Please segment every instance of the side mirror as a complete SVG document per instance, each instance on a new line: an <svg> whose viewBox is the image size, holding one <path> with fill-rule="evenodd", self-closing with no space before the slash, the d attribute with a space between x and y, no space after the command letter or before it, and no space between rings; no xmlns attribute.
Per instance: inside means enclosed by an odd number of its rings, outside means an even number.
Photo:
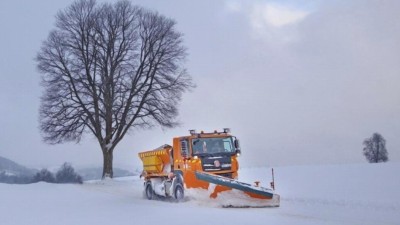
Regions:
<svg viewBox="0 0 400 225"><path fill-rule="evenodd" d="M234 142L235 149L240 151L240 144L238 139L235 139Z"/></svg>
<svg viewBox="0 0 400 225"><path fill-rule="evenodd" d="M239 156L241 153L240 143L238 139L235 139L234 142L235 151L237 156Z"/></svg>

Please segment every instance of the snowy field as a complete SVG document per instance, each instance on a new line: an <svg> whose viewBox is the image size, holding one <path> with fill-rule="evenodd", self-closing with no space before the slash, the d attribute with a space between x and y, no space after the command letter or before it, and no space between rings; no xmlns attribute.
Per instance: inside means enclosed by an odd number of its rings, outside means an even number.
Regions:
<svg viewBox="0 0 400 225"><path fill-rule="evenodd" d="M172 224L176 225L199 224L294 224L298 225L309 224L330 224L369 225L400 224L400 163L377 164L329 165L283 167L275 168L275 178L277 191L281 196L281 208L220 208L218 202L208 201L191 191L185 202L179 203L165 201L144 199L142 181L137 177L131 177L112 180L87 182L81 185L39 183L26 185L20 185L0 184L0 225L101 225L139 224ZM260 179L266 187L270 180L270 168L245 168L240 171L240 180L251 182Z"/></svg>

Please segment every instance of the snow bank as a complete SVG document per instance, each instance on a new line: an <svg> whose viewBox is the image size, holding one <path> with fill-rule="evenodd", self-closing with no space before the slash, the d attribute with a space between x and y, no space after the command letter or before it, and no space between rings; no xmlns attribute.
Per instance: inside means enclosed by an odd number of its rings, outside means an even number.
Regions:
<svg viewBox="0 0 400 225"><path fill-rule="evenodd" d="M205 196L207 191L189 190L184 202L180 203L169 201L154 200L150 201L143 197L143 182L137 177L122 178L111 180L86 182L82 185L41 183L25 185L0 184L0 217L1 224L10 225L41 225L45 224L58 225L67 225L94 224L98 225L121 224L158 224L162 223L178 225L197 224L312 224L399 224L400 216L400 182L399 178L400 163L386 163L380 164L297 166L275 168L276 193L281 194L281 207L277 208L226 209L220 207L220 203L209 199ZM270 168L243 168L240 172L240 180L250 182L260 180L262 186L268 186L271 178Z"/></svg>
<svg viewBox="0 0 400 225"><path fill-rule="evenodd" d="M316 218L322 218L329 221L336 221L340 224L399 224L400 218L400 181L399 177L400 167L400 163L381 163L379 164L326 165L295 166L274 168L276 192L281 195L281 208L287 210L288 214L301 215ZM248 169L243 169L240 174L242 179L248 182L257 180L261 180L261 184L268 185L271 179L271 168L250 168Z"/></svg>

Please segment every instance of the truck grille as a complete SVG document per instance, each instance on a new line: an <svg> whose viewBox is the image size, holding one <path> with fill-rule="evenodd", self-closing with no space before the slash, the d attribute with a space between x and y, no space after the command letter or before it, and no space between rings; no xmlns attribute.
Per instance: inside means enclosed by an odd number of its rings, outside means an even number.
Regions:
<svg viewBox="0 0 400 225"><path fill-rule="evenodd" d="M202 163L203 171L208 172L222 171L227 170L231 170L231 157L229 156L218 156L216 157L206 157L202 158Z"/></svg>

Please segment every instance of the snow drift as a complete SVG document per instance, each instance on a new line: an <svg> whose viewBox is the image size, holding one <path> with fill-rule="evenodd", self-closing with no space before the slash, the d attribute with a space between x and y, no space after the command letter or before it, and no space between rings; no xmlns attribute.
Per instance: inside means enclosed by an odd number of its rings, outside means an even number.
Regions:
<svg viewBox="0 0 400 225"><path fill-rule="evenodd" d="M0 184L0 217L1 224L12 225L40 225L44 224L59 225L65 225L94 224L98 225L121 224L158 224L162 223L185 224L190 220L190 224L338 224L398 224L400 217L400 180L397 175L400 170L400 163L387 163L383 164L327 165L279 167L275 169L276 190L281 194L281 207L275 208L227 209L221 208L219 203L209 199L195 190L187 191L186 201L179 203L169 201L153 200L149 201L143 197L143 183L137 176L111 180L86 182L82 185L41 183L25 185ZM240 179L250 183L258 179L265 187L270 181L270 168L245 168L240 171Z"/></svg>

